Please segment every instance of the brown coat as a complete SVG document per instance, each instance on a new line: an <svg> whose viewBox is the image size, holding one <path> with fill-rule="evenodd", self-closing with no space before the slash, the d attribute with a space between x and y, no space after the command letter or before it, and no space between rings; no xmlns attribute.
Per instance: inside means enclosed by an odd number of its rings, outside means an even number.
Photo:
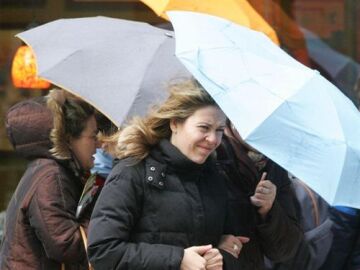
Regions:
<svg viewBox="0 0 360 270"><path fill-rule="evenodd" d="M79 177L75 176L77 172L69 166L70 162L61 162L52 158L48 151L51 145L49 139L49 132L52 126L52 119L51 112L44 106L43 101L28 100L13 107L8 113L6 123L9 137L14 146L15 150L31 160L8 206L5 227L5 232L0 254L0 269L22 270L33 269L61 269L61 263L66 262L67 269L86 269L87 264L86 256L79 229L80 224L75 218L76 207L82 191L83 185Z"/></svg>

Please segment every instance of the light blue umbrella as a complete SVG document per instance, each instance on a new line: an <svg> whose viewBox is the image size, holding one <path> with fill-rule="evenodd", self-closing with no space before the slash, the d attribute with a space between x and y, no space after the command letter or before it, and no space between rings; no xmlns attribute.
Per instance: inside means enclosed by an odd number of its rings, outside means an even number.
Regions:
<svg viewBox="0 0 360 270"><path fill-rule="evenodd" d="M234 124L246 142L304 181L331 204L338 204L360 208L360 114L350 100L343 95L337 88L320 75L318 71L310 69L298 62L274 44L263 34L232 23L224 19L199 13L175 11L168 13L175 30L176 40L176 55L187 68L213 97Z"/></svg>

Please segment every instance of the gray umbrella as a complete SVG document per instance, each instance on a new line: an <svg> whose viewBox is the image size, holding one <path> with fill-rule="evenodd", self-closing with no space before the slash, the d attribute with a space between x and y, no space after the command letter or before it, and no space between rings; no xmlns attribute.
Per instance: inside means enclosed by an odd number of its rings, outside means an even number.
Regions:
<svg viewBox="0 0 360 270"><path fill-rule="evenodd" d="M129 117L135 115L142 115L148 110L149 106L161 101L167 96L166 86L169 81L181 78L187 78L192 77L175 56L173 32L154 27L148 24L139 22L103 17L91 17L87 18L63 19L54 21L16 35L33 49L37 62L39 76L83 98L112 120L118 127Z"/></svg>

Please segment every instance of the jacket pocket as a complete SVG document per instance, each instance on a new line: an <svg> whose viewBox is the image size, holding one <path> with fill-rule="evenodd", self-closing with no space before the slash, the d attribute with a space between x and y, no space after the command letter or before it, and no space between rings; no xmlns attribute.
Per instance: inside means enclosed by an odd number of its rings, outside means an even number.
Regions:
<svg viewBox="0 0 360 270"><path fill-rule="evenodd" d="M317 227L305 233L305 239L309 246L313 268L310 269L318 269L324 262L331 247L333 239L333 234L331 229L333 224L333 222L328 218L321 224Z"/></svg>

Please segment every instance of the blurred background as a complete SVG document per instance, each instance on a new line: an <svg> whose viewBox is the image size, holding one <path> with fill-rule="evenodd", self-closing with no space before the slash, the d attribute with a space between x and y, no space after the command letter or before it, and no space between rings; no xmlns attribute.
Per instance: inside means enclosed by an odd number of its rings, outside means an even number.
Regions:
<svg viewBox="0 0 360 270"><path fill-rule="evenodd" d="M320 71L322 75L334 83L359 108L360 100L360 0L248 0L249 3L275 31L281 47L303 64ZM14 57L23 43L13 36L18 33L30 28L61 18L86 17L99 15L141 21L167 28L171 28L164 19L160 18L147 6L139 0L0 0L0 172L1 176L0 185L0 211L5 210L8 202L26 166L26 161L15 155L7 138L4 123L4 119L7 109L17 102L30 97L46 95L52 85L21 85L12 74L12 67L17 63ZM114 48L114 53L122 47L120 43L118 48Z"/></svg>

